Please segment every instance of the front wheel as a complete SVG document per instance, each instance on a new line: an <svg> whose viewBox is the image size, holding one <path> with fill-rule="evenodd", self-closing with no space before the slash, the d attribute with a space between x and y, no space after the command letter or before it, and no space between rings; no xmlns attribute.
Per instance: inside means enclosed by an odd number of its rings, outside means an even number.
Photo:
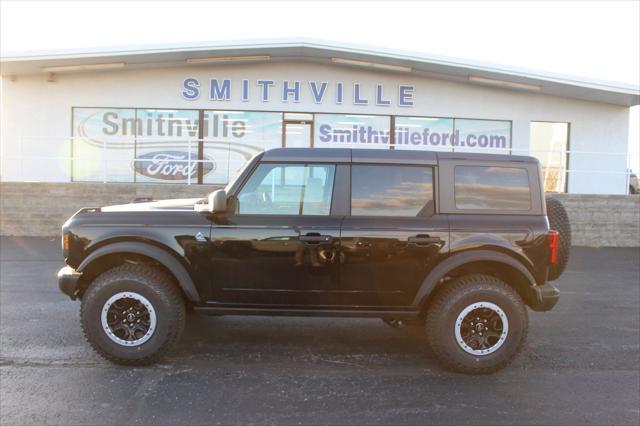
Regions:
<svg viewBox="0 0 640 426"><path fill-rule="evenodd" d="M98 354L115 363L126 365L147 365L156 361L177 343L181 336L185 322L185 304L179 290L168 275L159 269L142 265L126 264L107 271L97 277L82 297L81 312L81 325L87 339Z"/></svg>
<svg viewBox="0 0 640 426"><path fill-rule="evenodd" d="M458 278L439 291L430 305L427 313L426 330L428 339L434 353L440 362L452 370L469 374L488 374L503 368L510 363L522 348L526 339L528 327L528 317L526 309L520 297L509 285L494 277L481 274L475 274Z"/></svg>

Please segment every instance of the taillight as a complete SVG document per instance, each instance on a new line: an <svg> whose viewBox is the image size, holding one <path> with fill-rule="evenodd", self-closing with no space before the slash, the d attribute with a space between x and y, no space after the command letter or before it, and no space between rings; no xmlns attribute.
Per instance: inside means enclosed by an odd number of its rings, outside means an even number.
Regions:
<svg viewBox="0 0 640 426"><path fill-rule="evenodd" d="M558 231L550 230L547 235L547 239L549 247L549 255L550 265L556 265L558 260L559 244L559 235Z"/></svg>

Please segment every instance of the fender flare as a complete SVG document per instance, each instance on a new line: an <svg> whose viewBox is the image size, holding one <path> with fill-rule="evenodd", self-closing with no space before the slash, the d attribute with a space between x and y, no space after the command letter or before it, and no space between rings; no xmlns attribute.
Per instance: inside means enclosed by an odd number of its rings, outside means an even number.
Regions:
<svg viewBox="0 0 640 426"><path fill-rule="evenodd" d="M472 250L456 254L446 259L436 266L427 276L424 280L415 296L413 303L416 306L420 306L425 299L432 291L441 279L450 271L464 264L479 261L488 261L501 263L514 268L524 276L527 280L532 289L536 284L535 279L529 270L521 263L512 257L503 253L490 250Z"/></svg>
<svg viewBox="0 0 640 426"><path fill-rule="evenodd" d="M184 266L172 255L168 252L158 247L148 244L140 242L115 242L97 249L88 255L77 268L77 272L82 272L92 263L96 260L106 255L116 253L131 253L140 254L154 259L168 269L174 276L187 297L191 301L200 301L199 294L190 275Z"/></svg>

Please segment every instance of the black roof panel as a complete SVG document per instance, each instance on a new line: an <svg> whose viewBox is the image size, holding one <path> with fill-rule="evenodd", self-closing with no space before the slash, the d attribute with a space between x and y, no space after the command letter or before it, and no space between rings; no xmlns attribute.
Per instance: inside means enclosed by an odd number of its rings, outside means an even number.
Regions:
<svg viewBox="0 0 640 426"><path fill-rule="evenodd" d="M430 151L397 150L383 149L353 149L351 154L353 163L373 163L396 164L408 164L437 165L437 158L435 152Z"/></svg>
<svg viewBox="0 0 640 426"><path fill-rule="evenodd" d="M518 155L496 154L475 153L457 152L437 152L438 161L444 159L451 160L458 159L465 160L488 161L497 161L520 162L539 162L535 157Z"/></svg>
<svg viewBox="0 0 640 426"><path fill-rule="evenodd" d="M421 151L415 150L366 149L335 148L276 148L265 151L261 161L272 162L311 162L358 163L405 164L436 165L439 160L450 159L485 161L530 162L538 162L536 158L528 156L494 154L451 152Z"/></svg>
<svg viewBox="0 0 640 426"><path fill-rule="evenodd" d="M351 161L351 150L343 148L324 148L320 149L314 148L277 148L266 150L261 161L278 162L328 162L347 163Z"/></svg>

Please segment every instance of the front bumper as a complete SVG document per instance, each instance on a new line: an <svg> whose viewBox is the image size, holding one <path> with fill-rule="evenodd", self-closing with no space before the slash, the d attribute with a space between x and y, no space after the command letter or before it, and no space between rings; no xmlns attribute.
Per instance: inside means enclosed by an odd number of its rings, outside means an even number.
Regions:
<svg viewBox="0 0 640 426"><path fill-rule="evenodd" d="M65 294L69 296L72 300L76 300L78 296L79 292L79 288L78 284L82 274L76 271L72 267L66 266L58 271L58 285L60 290Z"/></svg>
<svg viewBox="0 0 640 426"><path fill-rule="evenodd" d="M537 311L547 311L552 309L557 303L559 299L560 293L558 289L553 285L548 283L541 286L534 287L535 297L530 306L532 310Z"/></svg>

